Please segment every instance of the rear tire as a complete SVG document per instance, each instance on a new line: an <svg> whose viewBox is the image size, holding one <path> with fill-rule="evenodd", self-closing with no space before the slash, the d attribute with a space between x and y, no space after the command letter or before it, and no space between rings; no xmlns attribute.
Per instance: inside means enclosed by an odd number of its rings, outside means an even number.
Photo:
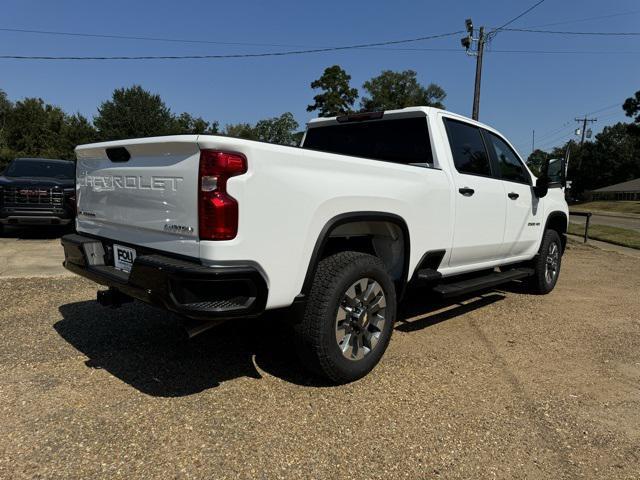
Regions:
<svg viewBox="0 0 640 480"><path fill-rule="evenodd" d="M320 261L315 275L302 321L294 326L297 351L304 365L309 369L335 383L348 383L363 377L373 369L382 357L390 340L396 315L396 297L394 285L379 258L365 253L347 251L332 255Z"/></svg>
<svg viewBox="0 0 640 480"><path fill-rule="evenodd" d="M534 275L529 278L528 289L531 293L538 294L547 294L553 290L558 280L560 272L562 255L562 243L558 232L554 230L546 230L544 234L538 254L531 263L534 270Z"/></svg>

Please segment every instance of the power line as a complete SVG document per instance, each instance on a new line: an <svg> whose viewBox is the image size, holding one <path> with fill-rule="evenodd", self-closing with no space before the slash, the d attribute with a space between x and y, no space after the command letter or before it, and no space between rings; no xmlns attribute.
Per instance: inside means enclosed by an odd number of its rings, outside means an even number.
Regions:
<svg viewBox="0 0 640 480"><path fill-rule="evenodd" d="M272 47L303 48L307 48L307 45L278 44L276 43L259 43L231 42L204 40L178 38L158 37L136 36L113 34L96 34L80 32L52 31L42 30L7 28L0 28L0 31L16 33L22 33L60 36L83 37L90 38L115 39L144 41L177 43L200 44L228 45L235 46L249 46Z"/></svg>
<svg viewBox="0 0 640 480"><path fill-rule="evenodd" d="M549 130L548 130L537 138L538 142L545 140L544 142L538 144L538 148L541 148L547 145L552 144L565 137L574 131L574 120L568 120L559 127ZM597 109L586 114L587 117L596 113L605 112L615 108L621 108L621 102L617 102L607 106ZM599 117L602 119L608 118L622 113L622 111ZM517 144L520 145L524 145L524 140Z"/></svg>
<svg viewBox="0 0 640 480"><path fill-rule="evenodd" d="M636 55L640 54L640 50L534 50L512 49L491 49L486 52L494 53L517 54L564 54L568 55L575 54L597 54L610 55L614 54L627 55ZM464 53L464 52L454 48L436 48L402 47L400 48L373 48L376 50L399 51L442 51ZM367 50L367 48L363 48L363 50Z"/></svg>
<svg viewBox="0 0 640 480"><path fill-rule="evenodd" d="M602 116L599 117L600 119L601 120L609 118L616 116L625 116L624 112L622 110L618 112L615 112Z"/></svg>
<svg viewBox="0 0 640 480"><path fill-rule="evenodd" d="M619 54L626 55L624 54L635 55L640 54L640 50L543 50L505 49L492 49L486 51L491 53L534 54L605 54L603 55ZM374 50L407 51L446 51L462 53L465 53L456 48L432 48L410 47L402 47L398 48L378 48Z"/></svg>
<svg viewBox="0 0 640 480"><path fill-rule="evenodd" d="M558 134L563 131L566 130L569 126L573 129L573 125L571 121L566 121L562 126L551 131L547 131L547 132L539 136L538 141L544 140Z"/></svg>
<svg viewBox="0 0 640 480"><path fill-rule="evenodd" d="M539 0L539 1L515 17L505 23L500 27L499 27L495 29L490 33L494 33L500 30L501 30L512 23L521 18L533 10L545 1L546 0Z"/></svg>
<svg viewBox="0 0 640 480"><path fill-rule="evenodd" d="M598 113L610 110L616 107L622 112L622 102L617 102L606 107L590 112L585 115L589 116Z"/></svg>
<svg viewBox="0 0 640 480"><path fill-rule="evenodd" d="M640 32L593 32L571 31L542 30L539 29L521 28L501 28L502 31L514 32L535 33L550 34L573 35L580 35L603 36L640 36Z"/></svg>
<svg viewBox="0 0 640 480"><path fill-rule="evenodd" d="M397 52L451 52L463 54L464 52L456 48L417 48L404 47L394 48L355 46L351 47L329 47L313 49L297 52L278 52L262 54L224 55L191 55L169 56L139 56L123 57L119 56L89 57L63 56L59 57L41 56L0 55L0 59L35 60L126 60L181 59L224 58L239 58L255 56L259 57L292 54L298 54L329 51L334 49L339 50L345 50L349 49ZM512 50L493 49L486 51L491 53L506 54L558 55L640 55L640 50L539 50Z"/></svg>
<svg viewBox="0 0 640 480"><path fill-rule="evenodd" d="M507 53L530 54L604 54L608 55L613 54L628 54L635 55L640 54L640 51L618 50L620 51L605 51L573 50L564 51L556 50L498 50L492 49L488 52L495 53Z"/></svg>
<svg viewBox="0 0 640 480"><path fill-rule="evenodd" d="M129 40L159 42L238 46L278 47L312 49L334 48L336 47L319 46L296 44L266 43L231 42L193 39L161 37L135 36L115 34L96 34L81 32L56 31L25 29L7 28L2 27L0 31L18 33L94 38ZM636 54L640 51L560 51L536 50L499 50L491 49L495 53L520 53L543 54ZM390 49L386 48L378 50L419 51L460 51L455 48L404 48ZM594 32L559 32L535 30L536 32L555 33L568 33L586 35L598 35L602 33ZM638 13L638 11L589 18L575 21L591 20ZM520 29L504 29L508 31L534 31L536 26ZM538 25L537 27L548 26L572 22L558 22L544 25ZM419 41L425 38L419 38L399 42ZM636 33L623 33L621 35L635 35ZM355 48L366 49L366 47L359 47Z"/></svg>
<svg viewBox="0 0 640 480"><path fill-rule="evenodd" d="M547 140L541 144L538 145L537 148L542 149L546 149L556 144L561 141L569 141L574 134L574 128L572 125L569 129L564 129L563 133L553 138ZM605 119L624 114L621 112L615 112L610 114L599 117L601 121Z"/></svg>
<svg viewBox="0 0 640 480"><path fill-rule="evenodd" d="M571 137L574 133L573 127L569 130L551 139L549 139L542 143L538 145L538 149L547 149L555 145L561 141L567 141L571 139Z"/></svg>
<svg viewBox="0 0 640 480"><path fill-rule="evenodd" d="M184 59L205 59L240 58L310 53L335 50L358 49L410 51L460 51L453 48L375 48L379 46L389 45L426 40L433 37L423 37L392 42L382 42L373 44L342 47L315 46L295 44L263 43L231 42L178 38L137 36L114 34L96 34L81 32L57 31L7 28L2 27L0 31L61 36L130 40L160 42L240 46L282 47L306 49L302 51L286 52L271 52L255 54L201 55L149 56L106 56L102 57L54 56L35 55L31 56L11 55L0 56L0 59L39 60L146 60L161 59L165 60ZM602 54L637 55L640 51L623 51L549 50L498 50L492 49L491 53L524 54ZM503 29L507 31L529 31L534 29ZM593 32L565 32L579 34L601 34ZM546 33L566 33L560 32L542 31ZM454 32L449 35L454 35L459 32Z"/></svg>
<svg viewBox="0 0 640 480"><path fill-rule="evenodd" d="M46 56L40 55L36 56L20 55L0 55L0 59L35 60L168 60L191 59L214 59L237 58L250 58L280 56L296 55L365 48L408 43L443 38L459 34L463 31L457 31L446 33L408 39L342 46L273 52L231 54L209 55L164 55L156 56L152 55L138 56Z"/></svg>
<svg viewBox="0 0 640 480"><path fill-rule="evenodd" d="M528 26L522 28L527 28L531 29L540 28L559 25L563 25L590 21L617 17L624 16L634 15L635 14L640 13L640 9L635 11L623 12L619 13L597 16L578 19L561 21L557 22L535 25Z"/></svg>

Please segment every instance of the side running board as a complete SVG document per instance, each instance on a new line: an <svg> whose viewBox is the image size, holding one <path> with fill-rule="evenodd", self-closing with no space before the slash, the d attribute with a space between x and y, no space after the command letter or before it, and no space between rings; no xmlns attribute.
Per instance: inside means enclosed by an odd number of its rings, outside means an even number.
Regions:
<svg viewBox="0 0 640 480"><path fill-rule="evenodd" d="M448 298L476 291L494 287L501 284L531 276L534 274L534 270L529 268L518 268L501 272L495 272L482 276L451 283L440 284L433 287L433 291L439 294L444 298Z"/></svg>

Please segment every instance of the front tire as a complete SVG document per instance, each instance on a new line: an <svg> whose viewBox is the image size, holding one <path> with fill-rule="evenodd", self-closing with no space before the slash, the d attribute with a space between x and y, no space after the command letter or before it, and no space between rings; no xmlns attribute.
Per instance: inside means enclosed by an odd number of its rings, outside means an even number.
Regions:
<svg viewBox="0 0 640 480"><path fill-rule="evenodd" d="M298 354L305 365L311 370L335 383L347 383L363 377L373 369L382 357L390 340L396 315L396 297L395 288L381 260L374 256L359 252L339 252L320 261L317 269L302 321L294 327Z"/></svg>
<svg viewBox="0 0 640 480"><path fill-rule="evenodd" d="M558 232L554 230L546 230L544 234L538 254L533 261L534 274L529 280L529 290L535 294L547 294L553 290L558 280L560 272L562 256L562 243Z"/></svg>

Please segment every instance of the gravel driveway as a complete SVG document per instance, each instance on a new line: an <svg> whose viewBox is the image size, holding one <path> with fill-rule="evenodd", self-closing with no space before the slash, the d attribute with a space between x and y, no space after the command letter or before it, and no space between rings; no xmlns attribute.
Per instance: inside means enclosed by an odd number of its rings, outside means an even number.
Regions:
<svg viewBox="0 0 640 480"><path fill-rule="evenodd" d="M516 286L454 304L427 307L422 293L413 294L381 365L360 382L340 387L325 386L299 369L286 334L272 318L234 322L188 341L183 339L173 317L137 303L113 311L96 305L94 285L72 277L0 280L0 478L269 478L431 479L436 478L585 478L638 479L640 472L640 260L573 243L565 258L559 285L551 295L538 297L521 294Z"/></svg>

